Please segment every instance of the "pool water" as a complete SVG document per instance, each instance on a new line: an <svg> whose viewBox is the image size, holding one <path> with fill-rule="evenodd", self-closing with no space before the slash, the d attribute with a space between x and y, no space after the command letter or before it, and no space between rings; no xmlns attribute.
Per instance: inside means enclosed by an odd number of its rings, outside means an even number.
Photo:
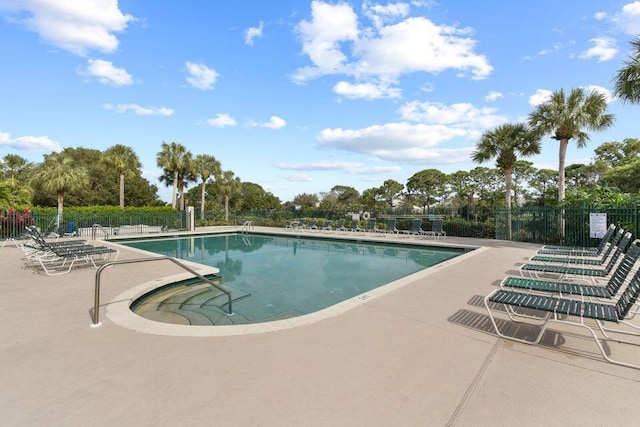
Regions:
<svg viewBox="0 0 640 427"><path fill-rule="evenodd" d="M149 319L171 323L199 325L215 325L256 323L289 318L311 313L331 306L464 253L466 248L449 248L370 243L340 240L311 239L245 234L227 234L193 237L123 242L124 245L164 255L217 267L220 271L221 285L232 292L233 315L227 315L227 297L209 284L193 280L166 286L136 300L132 306L134 312Z"/></svg>

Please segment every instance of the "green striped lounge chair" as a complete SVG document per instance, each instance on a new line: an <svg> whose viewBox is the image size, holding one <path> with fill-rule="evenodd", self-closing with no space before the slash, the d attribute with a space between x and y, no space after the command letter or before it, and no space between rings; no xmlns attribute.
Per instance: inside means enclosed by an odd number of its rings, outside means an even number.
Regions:
<svg viewBox="0 0 640 427"><path fill-rule="evenodd" d="M616 247L626 242L622 242L624 233L624 229L620 229L616 232L612 241L602 253L600 256L571 256L536 255L530 258L530 262L538 263L565 264L574 264L591 265L596 266L606 264L609 257ZM631 241L627 242L623 251L625 251L627 246Z"/></svg>
<svg viewBox="0 0 640 427"><path fill-rule="evenodd" d="M545 254L550 255L574 255L578 256L582 255L587 256L596 256L602 253L608 245L615 234L616 228L615 224L611 224L608 228L597 247L578 247L568 246L546 245L541 248L537 253L543 255Z"/></svg>

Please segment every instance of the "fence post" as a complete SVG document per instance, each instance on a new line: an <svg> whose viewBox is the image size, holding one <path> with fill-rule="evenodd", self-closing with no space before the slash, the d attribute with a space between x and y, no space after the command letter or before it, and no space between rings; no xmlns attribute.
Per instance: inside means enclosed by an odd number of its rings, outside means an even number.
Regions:
<svg viewBox="0 0 640 427"><path fill-rule="evenodd" d="M640 233L638 233L638 202L634 200L633 205L633 233L636 237L640 235Z"/></svg>

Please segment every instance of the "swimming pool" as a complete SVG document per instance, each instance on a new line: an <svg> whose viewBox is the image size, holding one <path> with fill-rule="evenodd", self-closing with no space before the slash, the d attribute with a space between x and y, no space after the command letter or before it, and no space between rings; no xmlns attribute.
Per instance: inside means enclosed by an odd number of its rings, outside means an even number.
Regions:
<svg viewBox="0 0 640 427"><path fill-rule="evenodd" d="M233 299L233 315L227 315L226 299L212 286L197 280L189 280L173 283L148 293L133 302L131 309L139 315L155 321L188 325L224 325L260 323L300 316L318 311L462 254L469 248L435 247L277 236L252 234L226 234L181 238L141 240L121 242L123 245L219 268L222 286L231 291Z"/></svg>

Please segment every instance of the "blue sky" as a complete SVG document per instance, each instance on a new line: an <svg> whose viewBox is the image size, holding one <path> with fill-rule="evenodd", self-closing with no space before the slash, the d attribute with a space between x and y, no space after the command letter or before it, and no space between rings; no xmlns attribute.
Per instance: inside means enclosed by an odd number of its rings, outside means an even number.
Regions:
<svg viewBox="0 0 640 427"><path fill-rule="evenodd" d="M0 157L12 152L38 163L44 154L67 147L106 148L118 143L133 147L143 163L144 176L159 186L162 199L171 200L171 190L159 183L156 156L163 141L183 143L193 154L211 154L243 181L256 182L286 202L298 194L327 192L335 185L350 185L361 191L393 178L402 183L421 169L436 168L448 173L474 168L469 155L482 133L504 123L521 121L554 90L581 87L602 91L610 97L613 77L629 54L630 41L640 35L640 1L545 0L529 1L408 0L404 1L217 0L161 1L153 0L0 0L0 49L4 61L0 69ZM586 149L568 149L567 164L590 162L594 148L604 142L636 137L639 108L610 99L609 110L617 116L614 128L593 135ZM536 166L557 169L558 149L557 141L545 137L542 154L530 159Z"/></svg>

